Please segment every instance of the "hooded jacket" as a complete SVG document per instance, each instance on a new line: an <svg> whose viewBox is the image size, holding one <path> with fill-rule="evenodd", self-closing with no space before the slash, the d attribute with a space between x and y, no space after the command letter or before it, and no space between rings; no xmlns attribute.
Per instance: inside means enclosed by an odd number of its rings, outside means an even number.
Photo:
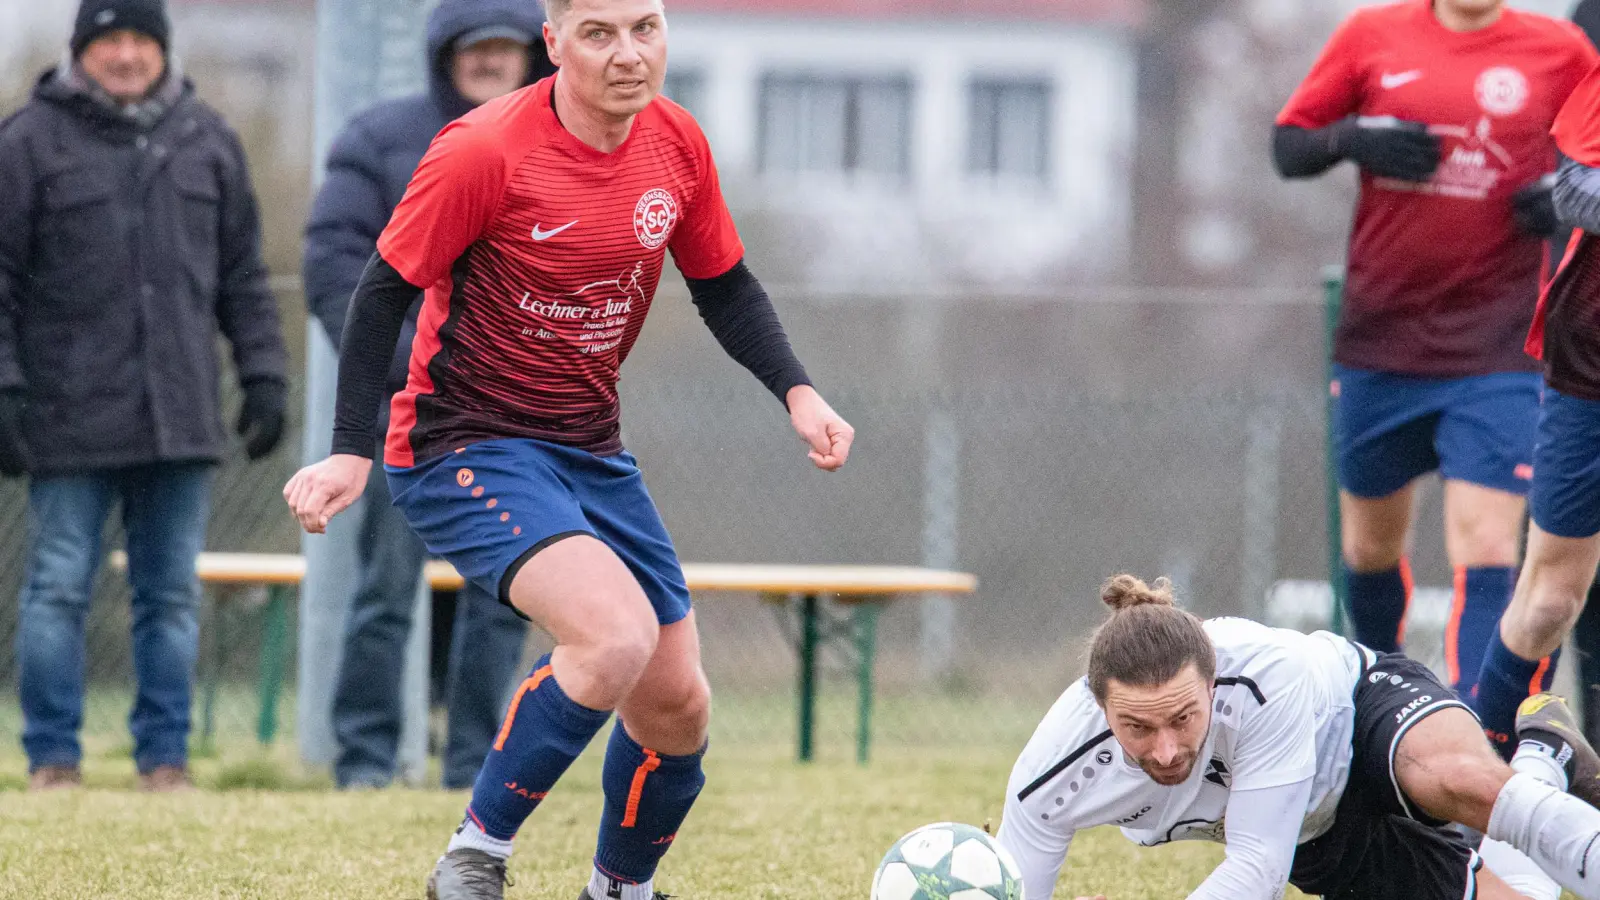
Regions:
<svg viewBox="0 0 1600 900"><path fill-rule="evenodd" d="M218 334L227 337L241 382L286 379L286 356L276 303L262 262L259 218L241 143L221 117L196 97L193 87L169 62L169 71L149 102L119 109L67 64L42 76L29 102L0 124L0 344L0 390L22 390L23 422L35 475L57 476L163 462L220 460L229 444L220 416Z"/></svg>
<svg viewBox="0 0 1600 900"><path fill-rule="evenodd" d="M443 0L430 16L427 27L427 55L429 86L427 92L377 104L353 117L331 146L323 183L314 201L306 234L303 274L309 308L337 347L352 293L412 175L434 136L448 123L474 108L455 88L452 77L455 40L471 31L490 26L512 26L536 36L530 51L530 84L554 72L539 36L544 20L536 0ZM417 312L415 305L407 318L389 374L388 393L403 388ZM387 422L388 405L386 396L381 422Z"/></svg>

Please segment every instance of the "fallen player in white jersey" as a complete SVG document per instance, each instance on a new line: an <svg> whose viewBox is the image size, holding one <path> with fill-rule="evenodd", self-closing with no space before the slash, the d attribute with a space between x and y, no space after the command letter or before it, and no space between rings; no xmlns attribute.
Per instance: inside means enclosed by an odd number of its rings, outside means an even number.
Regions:
<svg viewBox="0 0 1600 900"><path fill-rule="evenodd" d="M1050 710L1013 768L999 841L1017 858L1030 900L1050 898L1075 831L1112 823L1141 846L1195 838L1224 843L1227 857L1189 896L1193 900L1278 900L1288 884L1332 900L1556 900L1561 885L1585 900L1600 900L1600 811L1565 792L1575 765L1593 766L1595 752L1575 733L1557 734L1568 715L1559 699L1543 694L1530 700L1518 722L1522 747L1509 767L1491 749L1474 715L1422 665L1400 654L1380 654L1331 633L1302 634L1236 618L1202 621L1176 607L1165 578L1151 586L1126 574L1109 580L1101 595L1114 612L1093 638L1087 676L1069 688ZM1444 825L1457 822L1486 834L1481 855Z"/></svg>

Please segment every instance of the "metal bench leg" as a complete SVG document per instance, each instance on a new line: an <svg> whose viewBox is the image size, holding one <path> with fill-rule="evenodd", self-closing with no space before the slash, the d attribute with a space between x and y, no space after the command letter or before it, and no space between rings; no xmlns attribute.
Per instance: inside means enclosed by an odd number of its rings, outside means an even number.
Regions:
<svg viewBox="0 0 1600 900"><path fill-rule="evenodd" d="M206 669L201 718L201 737L198 751L202 754L210 754L215 749L215 711L223 664L223 649L226 643L223 626L229 593L225 590L211 591L211 638Z"/></svg>
<svg viewBox="0 0 1600 900"><path fill-rule="evenodd" d="M257 733L258 740L263 746L272 744L277 730L277 705L286 666L289 592L291 588L285 585L276 585L269 588L268 601L263 611L263 639L260 664L260 708Z"/></svg>
<svg viewBox="0 0 1600 900"><path fill-rule="evenodd" d="M865 602L858 605L855 611L855 634L858 665L858 702L857 763L866 764L869 758L873 699L876 625L882 606L877 602Z"/></svg>
<svg viewBox="0 0 1600 900"><path fill-rule="evenodd" d="M798 758L799 762L812 762L813 750L816 698L816 659L819 642L819 596L813 593L802 596L801 615L799 691Z"/></svg>

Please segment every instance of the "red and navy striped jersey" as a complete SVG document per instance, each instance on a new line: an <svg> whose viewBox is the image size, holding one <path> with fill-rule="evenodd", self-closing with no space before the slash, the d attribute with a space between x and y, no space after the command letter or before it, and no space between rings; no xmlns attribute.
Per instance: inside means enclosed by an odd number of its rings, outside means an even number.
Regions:
<svg viewBox="0 0 1600 900"><path fill-rule="evenodd" d="M409 282L426 288L405 389L393 397L385 461L407 467L478 440L523 437L576 446L604 456L621 451L617 386L619 369L643 327L669 249L684 276L701 280L722 275L739 262L745 252L723 198L709 145L689 113L660 97L636 117L625 143L608 154L584 144L562 126L552 103L553 77L479 107L440 132L422 161L378 244L379 254Z"/></svg>

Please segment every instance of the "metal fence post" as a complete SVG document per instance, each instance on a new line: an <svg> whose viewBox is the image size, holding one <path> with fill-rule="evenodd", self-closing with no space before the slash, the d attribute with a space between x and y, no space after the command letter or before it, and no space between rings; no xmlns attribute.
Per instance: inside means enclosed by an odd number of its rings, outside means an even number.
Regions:
<svg viewBox="0 0 1600 900"><path fill-rule="evenodd" d="M1329 619L1333 632L1349 635L1346 613L1346 587L1343 576L1342 551L1342 522L1339 503L1339 488L1335 434L1336 409L1338 398L1334 392L1333 357L1334 338L1340 314L1344 284L1344 269L1340 266L1328 266L1323 271L1325 330L1326 383L1328 388L1325 400L1325 453L1327 536L1327 550L1329 581L1333 600Z"/></svg>
<svg viewBox="0 0 1600 900"><path fill-rule="evenodd" d="M383 98L422 89L425 80L423 42L425 0L317 0L317 80L315 96L315 179L321 180L321 164L335 135L351 115ZM321 765L332 761L335 751L330 718L333 687L341 655L344 618L354 586L355 537L363 506L359 503L331 522L327 536L304 536L302 546L307 562L307 575L302 589L299 627L297 731L303 760ZM333 346L314 323L307 331L306 423L303 449L307 462L325 457L329 451L337 364ZM415 648L420 645L426 653L428 617L417 620L408 653L408 668L415 668ZM402 739L402 757L413 756L417 738L412 734L426 723L409 723Z"/></svg>

